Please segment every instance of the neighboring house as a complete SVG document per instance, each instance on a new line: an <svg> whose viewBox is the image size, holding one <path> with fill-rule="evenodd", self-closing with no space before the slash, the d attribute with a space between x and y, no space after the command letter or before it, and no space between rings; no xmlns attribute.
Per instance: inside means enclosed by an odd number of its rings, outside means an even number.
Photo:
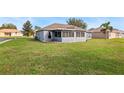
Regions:
<svg viewBox="0 0 124 93"><path fill-rule="evenodd" d="M106 38L106 34L102 32L100 27L95 29L93 28L87 31L90 32L92 33L92 38ZM124 34L121 32L124 32L117 29L113 29L111 32L107 33L107 38L109 39L116 38L120 38L124 37ZM122 35L123 35L123 36L122 37Z"/></svg>
<svg viewBox="0 0 124 93"><path fill-rule="evenodd" d="M92 33L88 31L86 31L86 32L87 37L86 35L87 39L92 39Z"/></svg>
<svg viewBox="0 0 124 93"><path fill-rule="evenodd" d="M124 38L124 31L120 31L121 35L121 38Z"/></svg>
<svg viewBox="0 0 124 93"><path fill-rule="evenodd" d="M23 34L19 31L16 29L0 29L0 36L23 36Z"/></svg>
<svg viewBox="0 0 124 93"><path fill-rule="evenodd" d="M86 30L83 29L79 27L71 25L65 24L54 23L54 24L49 25L43 28L39 31L36 32L36 38L40 40L41 41L46 41L44 42L51 41L66 42L83 42L87 41L87 37Z"/></svg>

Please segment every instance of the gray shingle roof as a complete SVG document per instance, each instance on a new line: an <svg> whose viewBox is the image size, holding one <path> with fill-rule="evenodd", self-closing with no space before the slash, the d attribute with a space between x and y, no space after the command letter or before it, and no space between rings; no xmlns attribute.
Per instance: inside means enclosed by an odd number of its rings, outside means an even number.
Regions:
<svg viewBox="0 0 124 93"><path fill-rule="evenodd" d="M82 31L86 31L85 30L79 27L73 25L63 24L58 23L54 23L54 24L49 25L41 29L44 30L77 30L78 32L78 30Z"/></svg>

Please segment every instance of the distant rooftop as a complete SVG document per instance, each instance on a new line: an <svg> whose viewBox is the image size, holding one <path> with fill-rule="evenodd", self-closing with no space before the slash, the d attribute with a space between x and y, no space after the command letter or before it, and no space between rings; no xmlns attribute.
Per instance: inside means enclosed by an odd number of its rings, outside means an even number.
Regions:
<svg viewBox="0 0 124 93"><path fill-rule="evenodd" d="M0 29L0 32L21 32L16 29Z"/></svg>
<svg viewBox="0 0 124 93"><path fill-rule="evenodd" d="M87 31L88 32L100 32L101 30L101 28L99 27L97 28L92 28ZM123 31L115 28L113 28L112 32L118 33L121 32L123 33Z"/></svg>

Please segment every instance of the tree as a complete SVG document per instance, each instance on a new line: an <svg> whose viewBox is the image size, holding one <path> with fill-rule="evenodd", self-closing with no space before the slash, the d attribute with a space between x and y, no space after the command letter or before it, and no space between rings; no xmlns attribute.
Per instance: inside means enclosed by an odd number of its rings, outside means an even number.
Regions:
<svg viewBox="0 0 124 93"><path fill-rule="evenodd" d="M24 32L25 37L26 36L30 36L34 35L34 33L32 27L33 27L30 21L28 20L23 24L23 28L22 28Z"/></svg>
<svg viewBox="0 0 124 93"><path fill-rule="evenodd" d="M81 19L73 18L69 18L66 22L70 25L72 25L83 28L84 29L88 28L87 27L87 24Z"/></svg>
<svg viewBox="0 0 124 93"><path fill-rule="evenodd" d="M109 32L112 32L113 28L110 24L110 22L105 22L107 23L103 23L100 27L101 27L101 30L105 35L106 40L108 37Z"/></svg>
<svg viewBox="0 0 124 93"><path fill-rule="evenodd" d="M6 24L2 24L2 26L0 28L3 29L17 29L16 25L15 25L11 23L4 23Z"/></svg>
<svg viewBox="0 0 124 93"><path fill-rule="evenodd" d="M39 26L35 26L34 29L35 31L40 30L41 30L41 27Z"/></svg>

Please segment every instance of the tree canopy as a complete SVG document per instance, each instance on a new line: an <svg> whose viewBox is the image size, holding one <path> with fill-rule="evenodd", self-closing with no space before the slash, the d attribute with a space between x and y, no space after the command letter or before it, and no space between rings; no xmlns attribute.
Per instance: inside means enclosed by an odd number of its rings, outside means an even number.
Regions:
<svg viewBox="0 0 124 93"><path fill-rule="evenodd" d="M34 33L32 27L33 27L30 21L28 19L23 25L23 29L22 27L24 35L27 36L32 36Z"/></svg>
<svg viewBox="0 0 124 93"><path fill-rule="evenodd" d="M105 34L108 30L109 31L111 32L113 28L110 24L110 22L105 22L107 23L103 23L100 27L101 27L101 32L102 30Z"/></svg>
<svg viewBox="0 0 124 93"><path fill-rule="evenodd" d="M66 22L70 25L72 25L83 28L84 29L88 28L87 27L87 25L82 19L76 18L69 18Z"/></svg>
<svg viewBox="0 0 124 93"><path fill-rule="evenodd" d="M41 27L39 26L35 26L34 29L35 31L40 30L41 30Z"/></svg>
<svg viewBox="0 0 124 93"><path fill-rule="evenodd" d="M16 25L15 25L11 23L6 23L2 24L2 26L0 28L1 29L17 29Z"/></svg>
<svg viewBox="0 0 124 93"><path fill-rule="evenodd" d="M108 33L111 32L112 32L113 28L110 24L110 22L105 22L107 23L103 23L100 27L101 27L101 31L106 35L106 40L108 37Z"/></svg>

